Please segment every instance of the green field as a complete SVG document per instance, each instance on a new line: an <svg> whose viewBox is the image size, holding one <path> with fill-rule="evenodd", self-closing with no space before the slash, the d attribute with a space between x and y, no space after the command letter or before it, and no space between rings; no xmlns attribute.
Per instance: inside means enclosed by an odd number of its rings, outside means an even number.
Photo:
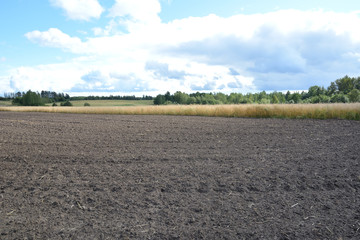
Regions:
<svg viewBox="0 0 360 240"><path fill-rule="evenodd" d="M0 101L0 106L11 106L12 105L12 101Z"/></svg>
<svg viewBox="0 0 360 240"><path fill-rule="evenodd" d="M73 106L77 107L84 106L85 103L89 103L91 107L105 107L110 106L108 107L119 106L142 106L153 105L153 100L78 100L74 101L70 101L73 105ZM59 102L56 103L59 107L61 103ZM46 105L50 106L53 104L47 104Z"/></svg>

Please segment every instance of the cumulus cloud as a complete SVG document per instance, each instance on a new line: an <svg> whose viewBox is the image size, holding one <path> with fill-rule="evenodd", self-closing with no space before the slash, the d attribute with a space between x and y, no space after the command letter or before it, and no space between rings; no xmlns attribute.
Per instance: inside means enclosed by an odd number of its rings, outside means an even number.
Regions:
<svg viewBox="0 0 360 240"><path fill-rule="evenodd" d="M254 83L258 89L272 90L277 89L287 89L295 87L305 90L311 84L328 85L330 81L343 74L356 74L356 56L351 52L360 52L360 39L358 38L359 30L354 27L348 27L355 22L360 24L360 18L355 14L337 14L318 11L314 12L306 12L291 10L259 15L240 15L229 18L223 20L224 26L232 26L233 30L229 33L228 29L222 30L220 26L216 26L213 35L209 34L201 39L182 42L174 46L167 46L163 48L165 54L177 55L212 65L230 66L230 69L234 68L241 69L242 74L252 75L255 79ZM194 31L200 31L199 25L193 24ZM231 75L237 75L234 71L230 70ZM328 73L332 72L332 79ZM204 18L213 18L211 15ZM227 86L234 86L233 83Z"/></svg>
<svg viewBox="0 0 360 240"><path fill-rule="evenodd" d="M191 86L191 90L196 91L211 91L215 90L216 86L216 82L212 81L207 82L204 86L203 84L203 86L194 84L192 85Z"/></svg>
<svg viewBox="0 0 360 240"><path fill-rule="evenodd" d="M42 46L60 48L76 53L82 52L83 46L81 45L83 45L80 38L76 37L71 37L60 30L56 28L51 28L47 31L42 32L38 31L38 30L26 33L25 35L29 40Z"/></svg>
<svg viewBox="0 0 360 240"><path fill-rule="evenodd" d="M179 79L177 80L184 79L184 78L186 74L184 71L171 70L169 69L169 65L165 63L161 63L154 61L148 61L146 64L145 69L153 72L155 77L166 79Z"/></svg>
<svg viewBox="0 0 360 240"><path fill-rule="evenodd" d="M15 90L12 87L11 89L10 82L10 77L8 76L0 76L0 88L2 92L0 92L0 97L3 93L12 92Z"/></svg>
<svg viewBox="0 0 360 240"><path fill-rule="evenodd" d="M61 91L69 91L74 85L80 81L81 77L81 73L84 72L84 67L74 62L73 63L40 65L35 67L19 67L11 70L10 75L8 79L9 86L14 90L26 91L30 89L34 91L48 90Z"/></svg>
<svg viewBox="0 0 360 240"><path fill-rule="evenodd" d="M51 4L56 7L62 8L65 12L68 18L75 20L83 20L88 21L92 18L99 18L104 10L97 0L50 0Z"/></svg>
<svg viewBox="0 0 360 240"><path fill-rule="evenodd" d="M161 6L158 0L116 0L116 2L113 6L109 11L109 16L114 17L120 17L123 23L130 23L128 22L134 23L149 24L160 23L160 19L158 15L161 10Z"/></svg>
<svg viewBox="0 0 360 240"><path fill-rule="evenodd" d="M262 14L245 15L241 14L226 18L213 15L175 20L167 23L162 23L158 15L161 10L158 0L117 0L109 12L110 22L106 28L94 28L95 37L90 37L83 41L79 38L70 36L58 29L52 28L44 32L34 31L24 35L30 40L43 46L60 48L79 55L75 69L73 62L62 64L63 72L56 72L53 66L18 69L12 74L12 86L17 87L25 86L21 83L36 77L39 83L53 75L61 75L67 79L74 79L66 85L72 91L112 91L117 92L164 91L205 91L242 92L264 90L301 90L315 84L326 86L332 81L347 74L352 75L358 74L360 53L360 16L356 13L340 13L317 11L284 10ZM127 25L129 31L120 33L113 30L119 22ZM63 85L56 83L57 77L52 79L52 85L64 89Z"/></svg>

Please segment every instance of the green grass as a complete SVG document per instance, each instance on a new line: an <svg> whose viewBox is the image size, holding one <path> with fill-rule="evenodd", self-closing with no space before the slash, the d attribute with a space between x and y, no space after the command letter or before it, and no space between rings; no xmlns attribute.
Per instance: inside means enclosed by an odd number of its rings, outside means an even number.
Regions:
<svg viewBox="0 0 360 240"><path fill-rule="evenodd" d="M0 106L11 106L12 105L12 101L0 101Z"/></svg>
<svg viewBox="0 0 360 240"><path fill-rule="evenodd" d="M75 107L80 107L84 106L84 103L89 103L91 107L109 107L128 106L144 106L153 105L153 100L78 100L74 101L70 101L73 105ZM59 106L60 106L60 102L55 103ZM53 104L46 104L47 106L51 106Z"/></svg>

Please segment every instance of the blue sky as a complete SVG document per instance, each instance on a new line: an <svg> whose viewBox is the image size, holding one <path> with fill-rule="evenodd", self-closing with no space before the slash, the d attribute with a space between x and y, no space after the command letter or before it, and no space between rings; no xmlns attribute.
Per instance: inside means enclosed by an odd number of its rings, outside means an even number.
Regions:
<svg viewBox="0 0 360 240"><path fill-rule="evenodd" d="M330 82L345 75L360 76L360 4L354 0L333 1L315 0L290 1L280 0L269 1L265 0L226 0L222 1L188 0L2 0L0 6L0 95L6 92L33 90L37 91L46 90L61 91L76 95L96 94L100 95L117 94L153 95L170 91L242 92L300 90L304 90L313 85L329 86Z"/></svg>

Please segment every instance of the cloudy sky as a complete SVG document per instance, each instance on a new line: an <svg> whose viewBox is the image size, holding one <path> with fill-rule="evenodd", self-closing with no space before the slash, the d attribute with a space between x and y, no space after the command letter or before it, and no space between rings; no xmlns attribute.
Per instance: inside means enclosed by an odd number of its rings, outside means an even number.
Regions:
<svg viewBox="0 0 360 240"><path fill-rule="evenodd" d="M360 76L360 5L358 0L331 1L327 0L224 0L220 1L204 0L0 0L0 93L31 90L35 91L48 90L71 93L71 95L152 94L180 91L189 92L199 91L214 92L242 92L304 90L313 85L328 86L331 82L345 75Z"/></svg>

